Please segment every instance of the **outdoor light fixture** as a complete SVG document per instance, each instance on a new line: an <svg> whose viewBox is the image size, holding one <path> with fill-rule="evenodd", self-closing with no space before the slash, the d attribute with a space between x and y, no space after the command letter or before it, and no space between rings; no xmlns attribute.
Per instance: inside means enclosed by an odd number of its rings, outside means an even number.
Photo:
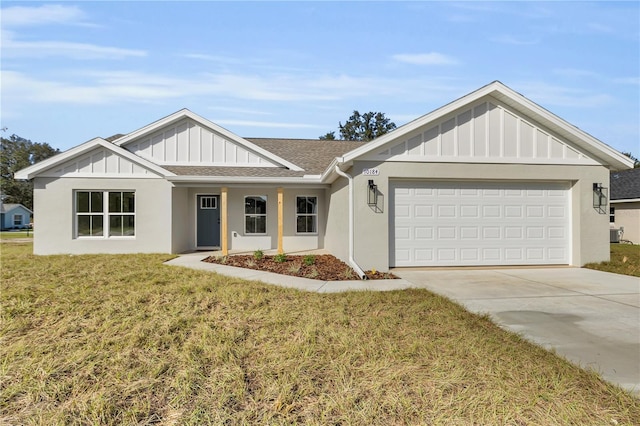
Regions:
<svg viewBox="0 0 640 426"><path fill-rule="evenodd" d="M372 206L376 206L377 205L378 195L377 186L371 178L369 181L368 179L368 205Z"/></svg>
<svg viewBox="0 0 640 426"><path fill-rule="evenodd" d="M608 188L604 188L601 183L593 183L593 207L598 210L602 214L604 214L608 199Z"/></svg>

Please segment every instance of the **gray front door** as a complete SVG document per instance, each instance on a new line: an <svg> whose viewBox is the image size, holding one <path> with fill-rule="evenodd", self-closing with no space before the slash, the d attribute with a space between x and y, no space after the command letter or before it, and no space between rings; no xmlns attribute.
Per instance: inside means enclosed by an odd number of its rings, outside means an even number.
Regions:
<svg viewBox="0 0 640 426"><path fill-rule="evenodd" d="M219 197L214 195L197 195L197 247L220 247L220 224Z"/></svg>

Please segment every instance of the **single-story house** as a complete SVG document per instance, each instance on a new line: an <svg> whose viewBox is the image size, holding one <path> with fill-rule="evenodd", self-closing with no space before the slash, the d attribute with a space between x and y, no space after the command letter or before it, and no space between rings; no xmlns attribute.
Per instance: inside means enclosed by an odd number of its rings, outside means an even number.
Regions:
<svg viewBox="0 0 640 426"><path fill-rule="evenodd" d="M34 179L35 212L43 212L34 241L35 254L70 253L185 252L202 249L220 249L223 253L271 249L290 252L323 248L349 263L359 272L373 268L384 272L391 267L493 265L582 264L609 259L608 201L604 195L610 172L631 168L631 159L496 81L367 143L358 142L243 138L188 110L184 109L110 142L98 137L16 173L16 179Z"/></svg>
<svg viewBox="0 0 640 426"><path fill-rule="evenodd" d="M33 213L32 211L21 204L11 204L13 203L6 204L0 200L0 229L2 230L21 229L29 227Z"/></svg>
<svg viewBox="0 0 640 426"><path fill-rule="evenodd" d="M623 228L623 239L628 240L636 244L640 244L640 168L612 172L610 178L610 199L610 224L612 228L619 229Z"/></svg>

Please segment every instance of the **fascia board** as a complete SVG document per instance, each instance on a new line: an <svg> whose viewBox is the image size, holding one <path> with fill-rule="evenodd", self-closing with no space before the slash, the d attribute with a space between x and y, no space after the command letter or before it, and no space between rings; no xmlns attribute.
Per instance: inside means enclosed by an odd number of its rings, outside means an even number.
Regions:
<svg viewBox="0 0 640 426"><path fill-rule="evenodd" d="M497 82L494 82L475 91L414 120L370 142L366 145L355 149L347 153L343 157L345 162L353 160L379 148L388 142L411 132L428 123L436 120L465 105L485 96L495 89Z"/></svg>
<svg viewBox="0 0 640 426"><path fill-rule="evenodd" d="M136 155L101 138L95 138L80 145L42 161L38 163L16 172L14 178L18 180L28 180L33 178L41 172L86 153L98 147L102 147L128 159L129 160L164 177L173 175L174 174Z"/></svg>
<svg viewBox="0 0 640 426"><path fill-rule="evenodd" d="M573 136L572 141L582 148L605 161L618 170L633 168L633 161L608 145L568 122L532 101L508 87L501 84L495 90L517 104L516 105L508 104L519 109L524 109L525 115L532 112L540 116L543 120L542 124L552 125L559 128Z"/></svg>
<svg viewBox="0 0 640 426"><path fill-rule="evenodd" d="M230 183L228 184L237 183L266 184L318 184L323 183L320 178L316 177L310 178L288 177L276 178L253 177L231 176L197 176L175 175L167 178L168 181L178 183L182 182L197 183L210 183L221 184Z"/></svg>
<svg viewBox="0 0 640 426"><path fill-rule="evenodd" d="M255 152L263 156L280 165L295 171L303 171L303 169L296 165L256 145L203 117L198 115L187 109L183 109L166 117L156 121L142 128L132 132L114 142L115 145L121 146L135 139L148 135L165 126L185 118L189 118L205 127L207 127L216 132L221 134L230 140Z"/></svg>
<svg viewBox="0 0 640 426"><path fill-rule="evenodd" d="M14 178L18 180L26 180L31 179L40 172L82 154L89 151L99 145L100 138L95 138L61 153L53 156L26 168L20 170L15 173Z"/></svg>
<svg viewBox="0 0 640 426"><path fill-rule="evenodd" d="M7 214L13 211L22 207L25 210L32 214L34 212L23 205L21 204L19 204L14 207L8 210L4 210L6 211L3 213ZM6 207L6 204L5 205Z"/></svg>
<svg viewBox="0 0 640 426"><path fill-rule="evenodd" d="M504 102L510 106L519 109L526 115L534 114L542 119L542 124L554 126L561 129L572 136L572 141L617 170L633 168L633 161L619 152L592 136L569 123L498 81L495 81L483 87L411 122L375 140L364 146L351 151L344 156L345 161L351 161L379 148L388 142L411 132L431 122L435 121L464 106L472 103L486 96L492 96L503 102L507 98L509 102Z"/></svg>
<svg viewBox="0 0 640 426"><path fill-rule="evenodd" d="M610 200L611 205L612 204L623 203L627 203L640 202L640 198L636 198L634 199L622 199Z"/></svg>
<svg viewBox="0 0 640 426"><path fill-rule="evenodd" d="M351 161L346 161L344 157L336 157L325 170L321 176L321 182L331 183L335 181L339 176L335 170L336 165L342 166L341 169L347 169L352 166L353 162Z"/></svg>

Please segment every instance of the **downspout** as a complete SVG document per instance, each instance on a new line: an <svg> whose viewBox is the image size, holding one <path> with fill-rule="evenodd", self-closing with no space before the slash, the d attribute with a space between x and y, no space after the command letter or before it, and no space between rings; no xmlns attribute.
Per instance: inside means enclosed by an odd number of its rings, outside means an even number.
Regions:
<svg viewBox="0 0 640 426"><path fill-rule="evenodd" d="M341 170L338 164L336 164L335 169L336 173L341 176L347 178L349 189L349 211L348 215L349 229L349 251L348 249L349 262L351 266L360 277L363 280L367 279L366 275L356 262L354 258L354 192L353 177Z"/></svg>

